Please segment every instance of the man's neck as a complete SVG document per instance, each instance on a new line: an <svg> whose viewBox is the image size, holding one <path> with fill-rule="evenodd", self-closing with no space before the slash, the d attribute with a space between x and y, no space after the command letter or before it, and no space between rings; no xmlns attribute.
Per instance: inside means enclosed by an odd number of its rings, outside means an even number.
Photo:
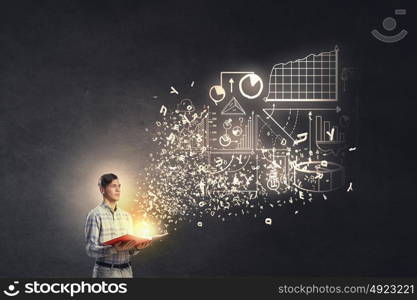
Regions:
<svg viewBox="0 0 417 300"><path fill-rule="evenodd" d="M104 197L103 200L112 210L113 211L115 211L115 209L117 205L117 203L116 203L117 201L113 201L108 199Z"/></svg>

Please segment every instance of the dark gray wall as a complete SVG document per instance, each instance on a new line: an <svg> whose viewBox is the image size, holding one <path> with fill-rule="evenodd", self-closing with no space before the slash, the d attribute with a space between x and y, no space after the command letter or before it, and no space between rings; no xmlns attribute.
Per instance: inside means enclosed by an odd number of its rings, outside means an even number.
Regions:
<svg viewBox="0 0 417 300"><path fill-rule="evenodd" d="M268 72L272 64L328 49L338 44L345 53L345 63L362 69L359 150L357 155L355 192L334 194L329 201L316 201L296 217L289 208L276 209L272 214L274 225L266 229L262 219L241 218L228 221L227 225L209 221L202 230L185 224L167 240L135 257L135 276L292 275L416 275L414 211L416 207L414 134L416 127L414 114L415 100L410 93L415 84L411 62L415 55L412 51L413 33L400 43L393 45L377 42L369 33L397 8L409 8L401 3L363 4L339 1L296 3L289 1L218 3L212 1L183 3L171 1L40 1L35 2L9 1L0 3L0 21L1 161L2 165L0 223L0 277L89 277L93 262L84 252L83 231L85 214L101 201L95 187L97 176L106 171L119 173L125 186L124 203L134 194L137 173L143 169L147 153L152 150L145 128L150 127L162 103L174 105L176 99L169 94L170 85L181 88L193 81L202 88L214 82L219 70L260 68ZM401 18L399 26L411 30L411 15ZM207 98L194 98L195 103L201 106Z"/></svg>

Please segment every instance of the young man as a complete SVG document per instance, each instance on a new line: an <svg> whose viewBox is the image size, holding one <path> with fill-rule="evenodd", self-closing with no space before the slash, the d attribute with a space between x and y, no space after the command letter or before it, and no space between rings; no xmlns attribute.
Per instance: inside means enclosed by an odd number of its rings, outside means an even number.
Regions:
<svg viewBox="0 0 417 300"><path fill-rule="evenodd" d="M139 250L147 247L151 244L151 240L134 246L134 242L117 242L114 246L102 244L106 241L125 234L133 234L133 223L131 215L127 212L118 207L117 203L120 198L120 191L121 185L116 175L110 173L101 176L98 183L100 191L103 196L103 202L89 212L86 220L85 229L86 250L88 256L96 258L95 265L93 271L93 278L132 278L133 276L130 259L133 256L139 253Z"/></svg>

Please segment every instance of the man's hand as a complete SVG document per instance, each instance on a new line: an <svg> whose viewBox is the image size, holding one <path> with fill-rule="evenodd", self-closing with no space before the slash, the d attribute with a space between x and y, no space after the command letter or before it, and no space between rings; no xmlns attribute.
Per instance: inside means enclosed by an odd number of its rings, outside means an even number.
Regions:
<svg viewBox="0 0 417 300"><path fill-rule="evenodd" d="M120 241L115 244L114 245L115 249L120 252L121 251L125 251L129 250L133 248L136 242L135 241L131 241L125 242Z"/></svg>
<svg viewBox="0 0 417 300"><path fill-rule="evenodd" d="M138 250L143 249L149 246L150 246L150 245L152 242L152 240L148 240L150 241L147 241L137 244L135 248Z"/></svg>

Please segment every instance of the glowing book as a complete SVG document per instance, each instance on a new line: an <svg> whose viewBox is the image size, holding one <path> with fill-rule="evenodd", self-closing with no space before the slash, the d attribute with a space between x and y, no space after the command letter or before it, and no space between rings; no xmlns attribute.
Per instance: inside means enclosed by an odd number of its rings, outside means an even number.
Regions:
<svg viewBox="0 0 417 300"><path fill-rule="evenodd" d="M135 241L136 243L134 244L137 244L148 241L152 240L152 241L161 239L162 238L169 234L168 233L164 233L164 234L157 235L146 237L139 237L134 235L126 234L110 240L104 242L104 245L113 245L118 242L120 241L123 242Z"/></svg>

